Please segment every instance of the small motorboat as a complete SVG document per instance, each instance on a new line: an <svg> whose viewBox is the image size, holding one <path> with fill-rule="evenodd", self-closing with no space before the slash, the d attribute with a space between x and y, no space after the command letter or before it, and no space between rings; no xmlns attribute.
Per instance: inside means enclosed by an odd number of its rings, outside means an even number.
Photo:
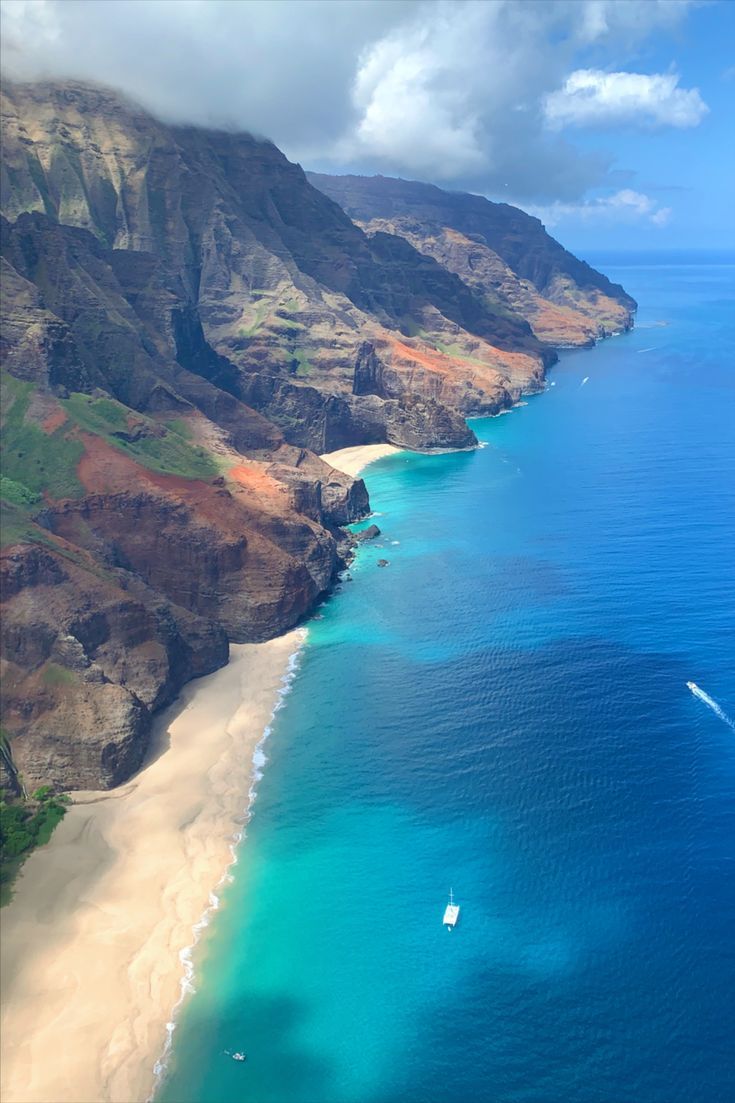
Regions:
<svg viewBox="0 0 735 1103"><path fill-rule="evenodd" d="M233 1060L240 1061L238 1062L243 1062L247 1059L246 1055L240 1052L236 1052L231 1055Z"/></svg>

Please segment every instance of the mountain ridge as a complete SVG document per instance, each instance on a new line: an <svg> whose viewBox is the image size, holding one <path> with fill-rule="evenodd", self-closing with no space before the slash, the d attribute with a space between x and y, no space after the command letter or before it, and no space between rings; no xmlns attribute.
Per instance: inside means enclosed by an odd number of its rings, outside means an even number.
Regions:
<svg viewBox="0 0 735 1103"><path fill-rule="evenodd" d="M564 345L585 345L628 327L637 304L627 293L585 262L581 261L552 238L539 219L513 206L468 193L442 190L435 185L380 176L335 175L307 172L308 179L342 206L360 226L372 234L388 231L403 237L426 255L433 256L477 290L510 309L526 313L539 340Z"/></svg>
<svg viewBox="0 0 735 1103"><path fill-rule="evenodd" d="M152 713L171 701L184 683L225 663L229 641L265 639L299 622L331 586L350 554L352 539L343 527L369 511L365 485L331 468L318 454L356 443L388 442L420 451L469 448L477 444L464 416L506 410L523 394L539 390L556 354L519 309L426 244L426 235L358 225L269 142L243 134L167 125L109 90L72 81L3 87L2 272L3 447L2 658L4 722L15 762L28 782L70 789L114 786L136 769L146 751Z"/></svg>

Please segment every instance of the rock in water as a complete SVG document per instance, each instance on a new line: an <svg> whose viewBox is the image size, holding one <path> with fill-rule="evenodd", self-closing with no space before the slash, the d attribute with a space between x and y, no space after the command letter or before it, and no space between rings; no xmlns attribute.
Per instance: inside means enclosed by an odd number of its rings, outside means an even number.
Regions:
<svg viewBox="0 0 735 1103"><path fill-rule="evenodd" d="M355 533L355 539L359 542L363 542L371 540L381 535L381 531L377 525L372 524L365 529L359 532Z"/></svg>

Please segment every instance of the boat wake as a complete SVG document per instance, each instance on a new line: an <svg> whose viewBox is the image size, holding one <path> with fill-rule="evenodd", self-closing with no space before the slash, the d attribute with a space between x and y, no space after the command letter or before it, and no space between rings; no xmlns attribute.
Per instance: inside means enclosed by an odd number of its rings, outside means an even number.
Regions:
<svg viewBox="0 0 735 1103"><path fill-rule="evenodd" d="M720 705L694 682L688 680L687 686L693 694L705 703L718 717L735 732L735 721L722 709Z"/></svg>

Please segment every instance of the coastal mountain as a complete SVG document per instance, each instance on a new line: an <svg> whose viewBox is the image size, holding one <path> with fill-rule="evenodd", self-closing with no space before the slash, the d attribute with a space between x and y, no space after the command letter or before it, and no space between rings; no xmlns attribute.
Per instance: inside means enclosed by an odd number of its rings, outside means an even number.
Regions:
<svg viewBox="0 0 735 1103"><path fill-rule="evenodd" d="M398 235L457 275L495 310L505 309L527 319L539 341L562 346L590 345L594 340L628 328L636 302L618 286L567 251L548 234L540 221L515 207L469 194L444 191L429 184L382 177L336 176L308 172L308 180L341 205L350 216L371 235L386 233Z"/></svg>
<svg viewBox="0 0 735 1103"><path fill-rule="evenodd" d="M5 784L10 789L48 783L64 789L107 787L126 779L143 760L153 713L172 700L185 682L226 662L229 641L263 640L298 622L330 586L351 550L344 526L369 510L364 484L331 468L318 454L345 446L385 441L420 451L474 446L465 415L497 412L542 386L545 369L556 359L552 343L582 343L628 325L635 305L625 293L564 251L528 215L503 207L504 229L491 236L491 215L444 216L460 200L432 188L410 216L409 197L391 209L324 194L336 178L316 178L317 188L269 142L248 135L166 125L105 88L67 83L7 86L3 97L2 264L3 711Z"/></svg>

